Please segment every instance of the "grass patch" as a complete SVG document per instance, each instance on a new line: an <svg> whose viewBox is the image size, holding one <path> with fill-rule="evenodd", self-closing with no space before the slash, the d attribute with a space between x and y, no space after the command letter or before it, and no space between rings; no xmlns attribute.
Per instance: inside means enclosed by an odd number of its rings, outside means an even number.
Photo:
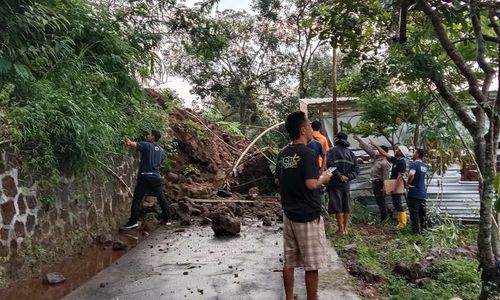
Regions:
<svg viewBox="0 0 500 300"><path fill-rule="evenodd" d="M339 254L345 263L350 266L354 264L360 267L365 274L353 274L357 279L357 287L360 294L368 299L378 299L382 298L397 299L450 299L454 297L459 297L463 299L475 299L480 291L480 273L478 269L478 263L476 259L459 255L445 254L436 257L427 273L428 281L424 284L420 284L393 272L394 266L400 261L412 267L419 259L426 257L431 253L447 253L459 248L476 244L477 226L464 226L448 220L424 231L422 235L412 235L409 226L401 230L395 230L393 224L372 223L371 217L362 210L361 219L369 222L370 224L359 223L352 225L349 236L341 237L330 233L335 232L334 222L330 222L327 231ZM367 274L380 276L383 280L375 282L367 282ZM378 290L374 297L373 289Z"/></svg>

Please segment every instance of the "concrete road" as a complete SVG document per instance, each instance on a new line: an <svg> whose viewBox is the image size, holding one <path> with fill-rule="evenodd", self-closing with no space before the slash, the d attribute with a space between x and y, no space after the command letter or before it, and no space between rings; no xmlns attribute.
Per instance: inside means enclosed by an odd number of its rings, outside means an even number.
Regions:
<svg viewBox="0 0 500 300"><path fill-rule="evenodd" d="M117 299L123 300L182 299L203 299L232 300L255 299L264 300L285 299L282 284L282 233L278 225L271 227L260 227L258 222L247 221L239 237L214 237L210 227L192 227L184 229L163 227L158 229L148 238L118 260L111 266L99 273L86 283L64 298L65 300L90 299L100 300ZM320 285L319 300L345 299L359 299L351 285L351 279L342 265L335 251L330 247L328 268L320 271ZM296 299L306 299L303 270L296 269L295 287Z"/></svg>

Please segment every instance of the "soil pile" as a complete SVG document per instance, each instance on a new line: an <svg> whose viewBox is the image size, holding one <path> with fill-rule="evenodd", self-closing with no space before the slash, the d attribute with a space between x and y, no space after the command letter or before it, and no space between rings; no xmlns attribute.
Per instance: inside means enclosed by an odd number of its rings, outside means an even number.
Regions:
<svg viewBox="0 0 500 300"><path fill-rule="evenodd" d="M190 109L175 108L170 114L170 130L167 134L174 149L168 158L170 162L170 170L165 175L165 192L171 204L171 209L174 219L180 220L182 225L189 225L195 223L206 224L214 218L214 211L227 210L235 219L247 217L265 219L265 224L273 223L282 218L278 197L262 195L258 186L268 186L272 184L273 177L269 167L269 161L257 147L251 147L237 168L237 177L232 176L231 172L236 162L251 141L227 133L217 123L205 119L201 115ZM155 198L143 201L143 212L160 211ZM152 90L148 90L149 94L155 98L159 105L165 107L166 99Z"/></svg>

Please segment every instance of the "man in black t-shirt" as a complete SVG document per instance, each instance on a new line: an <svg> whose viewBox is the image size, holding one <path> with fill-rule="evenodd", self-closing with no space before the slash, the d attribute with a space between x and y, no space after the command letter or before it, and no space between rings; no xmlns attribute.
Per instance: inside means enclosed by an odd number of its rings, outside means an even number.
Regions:
<svg viewBox="0 0 500 300"><path fill-rule="evenodd" d="M293 287L294 283L294 268L303 267L305 271L305 276L307 295L307 300L317 300L318 269L326 265L326 238L323 220L321 216L322 206L319 188L330 180L331 174L325 172L319 176L318 171L318 160L313 151L306 146L312 138L312 127L304 112L293 112L286 118L285 127L292 142L279 152L275 176L275 180L280 189L282 208L284 212L283 221L284 264L283 271L283 276L286 299L290 300L294 299Z"/></svg>
<svg viewBox="0 0 500 300"><path fill-rule="evenodd" d="M395 187L398 186L404 185L404 181L403 177L406 171L406 162L405 157L409 154L409 150L406 146L402 145L397 146L396 152L394 157L389 154L380 147L370 140L371 144L376 147L380 154L386 157L392 164L390 179L395 179L396 181ZM399 193L394 193L394 191L386 190L386 194L390 194L391 196L394 208L397 212L398 223L397 226L398 228L402 228L406 226L407 222L407 215L405 210L402 205L402 198L403 194Z"/></svg>
<svg viewBox="0 0 500 300"><path fill-rule="evenodd" d="M163 221L167 225L171 225L171 217L167 200L163 191L161 178L159 168L165 157L164 151L157 142L160 139L161 135L159 131L153 129L146 135L146 141L134 142L127 138L126 137L125 144L130 147L136 148L137 151L141 153L141 157L138 174L137 183L135 188L132 202L131 213L129 220L126 225L121 228L124 229L130 229L138 227L138 222L140 210L140 204L145 194L151 192L156 196L161 208Z"/></svg>

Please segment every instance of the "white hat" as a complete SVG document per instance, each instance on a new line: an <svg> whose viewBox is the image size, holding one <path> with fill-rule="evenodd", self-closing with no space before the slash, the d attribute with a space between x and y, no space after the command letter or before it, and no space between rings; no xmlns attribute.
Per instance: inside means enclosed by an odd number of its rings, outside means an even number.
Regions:
<svg viewBox="0 0 500 300"><path fill-rule="evenodd" d="M398 148L405 157L409 155L409 149L405 146L403 145L399 145Z"/></svg>

